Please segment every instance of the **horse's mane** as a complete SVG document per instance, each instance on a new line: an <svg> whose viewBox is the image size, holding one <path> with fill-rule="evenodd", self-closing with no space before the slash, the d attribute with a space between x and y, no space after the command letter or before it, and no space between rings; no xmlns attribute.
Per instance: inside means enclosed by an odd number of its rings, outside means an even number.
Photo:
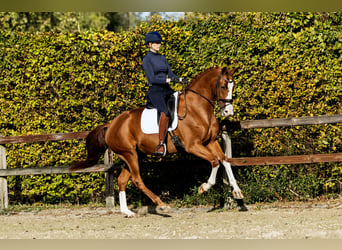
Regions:
<svg viewBox="0 0 342 250"><path fill-rule="evenodd" d="M214 66L216 67L211 67L207 69L204 71L203 71L196 75L191 79L189 84L188 87L191 87L193 84L195 82L204 75L213 70L215 70L221 67L217 66Z"/></svg>

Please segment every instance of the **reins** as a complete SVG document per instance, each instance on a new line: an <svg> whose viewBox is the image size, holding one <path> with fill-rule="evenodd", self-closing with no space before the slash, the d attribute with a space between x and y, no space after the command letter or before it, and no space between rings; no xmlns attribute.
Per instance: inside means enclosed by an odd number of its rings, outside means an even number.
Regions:
<svg viewBox="0 0 342 250"><path fill-rule="evenodd" d="M183 87L183 91L182 91L184 95L185 110L185 114L182 116L181 117L178 113L178 119L182 120L186 117L187 113L187 109L186 94L186 90L188 86L185 86L185 83L182 82ZM179 98L178 101L179 103Z"/></svg>
<svg viewBox="0 0 342 250"><path fill-rule="evenodd" d="M213 106L211 107L215 107L215 99L214 101L209 99L210 98L208 98L197 92L192 89L186 89L198 95L207 101Z"/></svg>

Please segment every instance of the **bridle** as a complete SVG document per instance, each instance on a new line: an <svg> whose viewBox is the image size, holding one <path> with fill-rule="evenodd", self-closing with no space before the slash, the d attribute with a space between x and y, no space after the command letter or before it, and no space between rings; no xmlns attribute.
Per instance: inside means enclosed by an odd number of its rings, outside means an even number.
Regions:
<svg viewBox="0 0 342 250"><path fill-rule="evenodd" d="M215 93L214 98L218 103L219 107L222 108L228 105L232 105L233 99L224 99L218 98L218 95L217 94L219 89L219 85L220 79L223 79L226 83L227 81L228 87L230 83L234 83L234 81L232 80L230 80L222 76L220 72L218 79L216 83L216 95ZM226 105L220 105L219 101L220 102L226 103L224 104ZM232 90L233 92L233 89Z"/></svg>
<svg viewBox="0 0 342 250"><path fill-rule="evenodd" d="M217 98L219 97L218 92L219 94L219 84L221 79L222 79L229 84L230 83L234 83L234 81L232 80L230 80L222 76L221 73L220 73L217 80L215 89L215 93L213 97L214 99L215 100L210 100L210 99L206 97L194 90L189 88L183 84L183 88L185 107L185 112L184 116L178 116L179 119L183 119L186 117L187 113L186 93L187 90L192 92L198 95L210 103L213 108L214 108L217 102L218 105L221 109L229 105L232 105L233 101L233 99L227 99ZM222 105L219 103L222 102L226 104Z"/></svg>

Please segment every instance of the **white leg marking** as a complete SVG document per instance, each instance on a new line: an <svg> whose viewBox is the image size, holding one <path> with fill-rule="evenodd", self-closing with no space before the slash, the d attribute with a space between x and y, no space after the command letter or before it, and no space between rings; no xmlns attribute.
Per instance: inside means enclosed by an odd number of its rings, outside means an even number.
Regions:
<svg viewBox="0 0 342 250"><path fill-rule="evenodd" d="M228 177L230 185L233 187L233 194L234 198L238 199L242 199L243 197L242 193L238 185L237 184L231 168L231 164L225 161L223 161L223 164L226 170Z"/></svg>
<svg viewBox="0 0 342 250"><path fill-rule="evenodd" d="M203 183L200 189L199 193L202 193L208 191L214 184L215 186L216 180L216 178L217 172L219 168L219 166L218 166L214 168L213 166L211 173L211 174L209 178L207 183Z"/></svg>
<svg viewBox="0 0 342 250"><path fill-rule="evenodd" d="M119 191L119 195L120 209L121 213L125 214L129 217L135 216L134 215L134 213L128 209L127 204L126 195L125 191L121 191L120 193Z"/></svg>

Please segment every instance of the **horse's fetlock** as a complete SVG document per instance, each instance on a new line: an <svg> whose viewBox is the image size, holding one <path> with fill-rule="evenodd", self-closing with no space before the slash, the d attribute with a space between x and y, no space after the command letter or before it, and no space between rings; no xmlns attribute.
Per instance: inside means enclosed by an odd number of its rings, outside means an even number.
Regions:
<svg viewBox="0 0 342 250"><path fill-rule="evenodd" d="M217 182L208 180L208 184L207 184L209 187L210 189L210 187L215 185L216 183Z"/></svg>

